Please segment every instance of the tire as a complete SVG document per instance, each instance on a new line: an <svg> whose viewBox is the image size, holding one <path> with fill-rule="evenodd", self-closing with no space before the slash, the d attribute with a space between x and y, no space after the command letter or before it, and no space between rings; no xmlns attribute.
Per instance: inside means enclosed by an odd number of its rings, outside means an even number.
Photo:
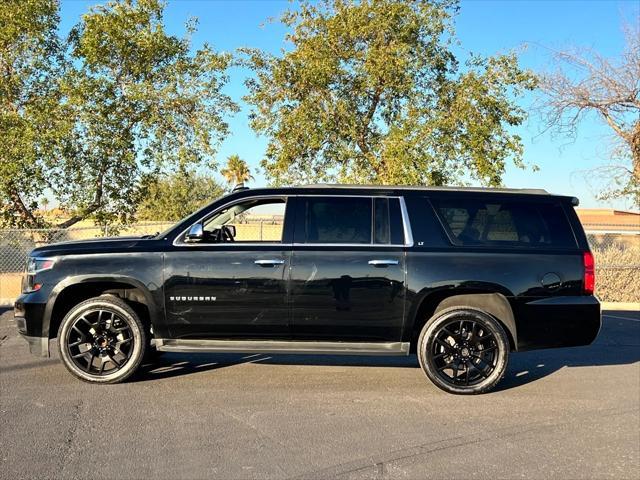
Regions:
<svg viewBox="0 0 640 480"><path fill-rule="evenodd" d="M72 308L62 320L58 334L58 348L63 364L74 376L86 382L112 384L124 381L136 371L144 358L148 342L144 327L138 315L124 300L112 295L104 295L86 300Z"/></svg>
<svg viewBox="0 0 640 480"><path fill-rule="evenodd" d="M417 352L420 365L427 377L439 388L449 393L458 394L475 394L486 393L495 387L505 374L510 347L508 337L500 322L485 312L471 308L459 307L451 307L436 313L423 327L418 341Z"/></svg>

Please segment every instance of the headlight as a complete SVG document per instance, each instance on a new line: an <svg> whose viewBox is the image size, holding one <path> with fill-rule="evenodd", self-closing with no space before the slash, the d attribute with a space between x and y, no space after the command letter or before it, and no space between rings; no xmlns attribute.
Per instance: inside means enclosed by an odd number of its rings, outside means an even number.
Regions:
<svg viewBox="0 0 640 480"><path fill-rule="evenodd" d="M39 290L42 286L42 284L36 281L36 275L41 272L53 268L55 262L55 258L29 257L27 263L26 274L23 279L22 290L23 293L30 293Z"/></svg>
<svg viewBox="0 0 640 480"><path fill-rule="evenodd" d="M27 264L27 275L33 275L42 271L52 269L55 263L55 258L29 257Z"/></svg>

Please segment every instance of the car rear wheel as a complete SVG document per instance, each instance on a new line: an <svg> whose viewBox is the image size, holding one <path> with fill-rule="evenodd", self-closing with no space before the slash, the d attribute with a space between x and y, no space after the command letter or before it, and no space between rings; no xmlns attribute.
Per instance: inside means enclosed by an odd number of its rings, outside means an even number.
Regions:
<svg viewBox="0 0 640 480"><path fill-rule="evenodd" d="M106 295L89 299L77 305L70 310L62 321L58 335L58 343L60 356L66 368L75 376L85 381L95 383L117 383L123 381L132 375L140 365L145 354L147 342L144 326L135 312L128 304L119 298L111 295Z"/></svg>
<svg viewBox="0 0 640 480"><path fill-rule="evenodd" d="M484 393L494 388L504 375L508 361L509 343L507 335L501 324L489 314L475 309L460 307L451 307L435 314L424 326L418 341L418 356L420 365L427 376L436 386L450 393L459 394L475 394Z"/></svg>

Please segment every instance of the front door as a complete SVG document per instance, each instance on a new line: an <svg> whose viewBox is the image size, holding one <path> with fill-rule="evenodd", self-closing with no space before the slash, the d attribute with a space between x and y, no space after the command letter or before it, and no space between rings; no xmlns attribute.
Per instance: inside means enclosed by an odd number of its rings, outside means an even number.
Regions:
<svg viewBox="0 0 640 480"><path fill-rule="evenodd" d="M165 259L165 306L168 327L173 338L211 339L238 338L286 339L289 335L288 279L287 274L291 257L291 241L285 239L286 198L267 198L259 197L240 201L220 209L203 221L204 237L199 241L190 243L182 236L178 238L173 251L167 253Z"/></svg>
<svg viewBox="0 0 640 480"><path fill-rule="evenodd" d="M399 199L382 197L306 197L297 197L295 242L291 265L292 335L299 340L366 342L397 342L401 340L405 300L405 265L404 242Z"/></svg>

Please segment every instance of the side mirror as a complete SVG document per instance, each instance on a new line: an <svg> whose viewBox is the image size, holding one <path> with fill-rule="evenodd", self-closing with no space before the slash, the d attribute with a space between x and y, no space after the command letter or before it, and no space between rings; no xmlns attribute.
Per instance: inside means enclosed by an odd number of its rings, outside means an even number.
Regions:
<svg viewBox="0 0 640 480"><path fill-rule="evenodd" d="M198 242L204 238L204 231L202 223L197 223L192 225L189 230L185 238L185 242Z"/></svg>

